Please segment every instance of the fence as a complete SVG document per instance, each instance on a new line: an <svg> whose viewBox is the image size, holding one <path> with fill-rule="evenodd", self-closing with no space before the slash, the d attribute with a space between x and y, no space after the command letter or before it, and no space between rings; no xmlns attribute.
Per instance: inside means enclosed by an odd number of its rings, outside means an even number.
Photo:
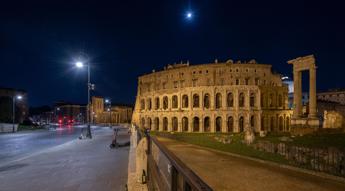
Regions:
<svg viewBox="0 0 345 191"><path fill-rule="evenodd" d="M323 172L339 176L345 177L345 149L341 150L334 148L326 148L322 149L318 148L311 148L303 147L288 145L284 143L273 143L266 141L260 141L252 146L258 150L272 153L281 155L288 160L291 165L312 170L316 171Z"/></svg>
<svg viewBox="0 0 345 191"><path fill-rule="evenodd" d="M148 190L157 191L209 191L213 190L199 177L178 158L162 144L154 137L149 136L148 134L144 134L139 130L139 134L138 139L143 138L148 138L147 163L147 182Z"/></svg>

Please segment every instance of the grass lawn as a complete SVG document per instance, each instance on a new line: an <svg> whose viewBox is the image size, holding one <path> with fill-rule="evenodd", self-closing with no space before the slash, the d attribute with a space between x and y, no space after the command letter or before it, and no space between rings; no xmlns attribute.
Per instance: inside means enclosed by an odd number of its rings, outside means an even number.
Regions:
<svg viewBox="0 0 345 191"><path fill-rule="evenodd" d="M344 150L345 148L345 133L326 133L324 134L311 134L302 136L290 137L293 140L290 142L283 142L291 145L302 146L314 148L320 148L333 147ZM268 141L277 143L282 142L280 139L283 135L269 135L269 136L262 138L256 138L259 140L266 140Z"/></svg>
<svg viewBox="0 0 345 191"><path fill-rule="evenodd" d="M273 154L257 150L242 143L243 138L243 134L226 134L204 133L173 133L173 134L165 132L151 132L151 136L160 136L174 139L180 141L201 146L210 148L222 151L229 152L246 156L271 161L284 164L288 164L288 161L284 158L278 155ZM216 140L216 137L220 138L221 137L230 137L232 143L228 144L224 144Z"/></svg>

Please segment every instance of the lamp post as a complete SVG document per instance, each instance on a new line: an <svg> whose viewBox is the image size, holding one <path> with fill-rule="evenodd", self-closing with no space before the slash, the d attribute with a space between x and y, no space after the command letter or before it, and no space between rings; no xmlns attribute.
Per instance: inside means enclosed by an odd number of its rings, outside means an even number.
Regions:
<svg viewBox="0 0 345 191"><path fill-rule="evenodd" d="M87 132L86 137L90 138L91 139L92 137L90 123L91 114L90 111L90 90L92 90L94 86L94 85L90 83L90 65L88 61L87 64L87 70L88 80L87 85L88 89L87 108ZM80 61L79 61L75 63L75 64L77 68L82 68L84 67L84 63Z"/></svg>
<svg viewBox="0 0 345 191"><path fill-rule="evenodd" d="M13 96L12 99L13 99L12 104L13 102L12 107L12 120L13 126L12 131L14 134L15 130L15 105L16 99L21 100L22 98L22 96L20 95L16 95L18 96Z"/></svg>

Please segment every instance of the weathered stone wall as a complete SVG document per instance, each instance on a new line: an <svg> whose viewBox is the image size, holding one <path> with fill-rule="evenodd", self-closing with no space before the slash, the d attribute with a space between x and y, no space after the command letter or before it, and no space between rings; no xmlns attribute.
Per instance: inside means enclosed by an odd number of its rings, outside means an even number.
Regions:
<svg viewBox="0 0 345 191"><path fill-rule="evenodd" d="M324 111L324 117L323 124L323 128L341 128L345 127L345 124L344 117L341 113L334 111Z"/></svg>
<svg viewBox="0 0 345 191"><path fill-rule="evenodd" d="M0 133L6 133L11 132L13 131L13 124L7 123L0 123ZM18 125L19 124L15 124L14 127L15 125L15 132L17 131Z"/></svg>
<svg viewBox="0 0 345 191"><path fill-rule="evenodd" d="M266 141L259 141L251 146L258 150L276 154L282 156L288 160L290 164L300 167L328 173L336 175L345 177L345 150L341 150L334 148L327 148L323 149L317 148L311 148L295 146L288 145L284 143L273 143Z"/></svg>
<svg viewBox="0 0 345 191"><path fill-rule="evenodd" d="M144 128L148 128L159 131L194 132L243 132L246 128L250 127L257 132L261 130L268 131L289 131L292 111L288 107L288 87L283 84L280 75L271 72L271 65L261 64L257 64L254 60L247 63L234 63L230 60L225 63L218 63L189 66L189 64L170 65L164 71L156 72L138 77L138 90L135 107L132 119L132 123Z"/></svg>

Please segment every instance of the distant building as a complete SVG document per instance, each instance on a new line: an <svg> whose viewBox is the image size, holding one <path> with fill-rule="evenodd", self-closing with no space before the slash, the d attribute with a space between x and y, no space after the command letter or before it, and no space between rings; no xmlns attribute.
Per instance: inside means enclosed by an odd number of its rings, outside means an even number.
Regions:
<svg viewBox="0 0 345 191"><path fill-rule="evenodd" d="M60 101L61 102L56 102L54 105L54 111L53 111L55 118L54 116L54 121L58 123L64 123L62 124L73 123L85 123L86 121L86 105L73 103Z"/></svg>
<svg viewBox="0 0 345 191"><path fill-rule="evenodd" d="M91 110L92 116L91 121L94 123L102 124L106 124L110 123L113 124L126 123L130 123L133 111L133 109L131 106L120 104L112 104L110 105L106 103L105 102L104 97L94 96L92 98Z"/></svg>
<svg viewBox="0 0 345 191"><path fill-rule="evenodd" d="M345 105L345 89L334 89L336 90L331 90L324 92L317 93L317 98L318 100L329 101L338 103L342 105Z"/></svg>
<svg viewBox="0 0 345 191"><path fill-rule="evenodd" d="M21 123L26 119L28 115L27 96L27 92L24 90L9 88L0 87L0 122L4 122L7 123L12 122L13 108L13 99L17 96L21 96L21 100L15 100L15 122L17 123Z"/></svg>

